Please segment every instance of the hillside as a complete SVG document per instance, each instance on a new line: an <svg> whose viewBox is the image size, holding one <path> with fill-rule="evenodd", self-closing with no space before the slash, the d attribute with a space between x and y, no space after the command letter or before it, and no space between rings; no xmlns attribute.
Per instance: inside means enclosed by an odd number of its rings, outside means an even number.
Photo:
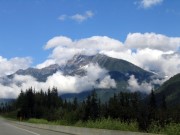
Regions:
<svg viewBox="0 0 180 135"><path fill-rule="evenodd" d="M180 104L180 99L179 101L180 93L180 74L178 74L174 76L165 82L156 92L156 96L158 97L162 97L164 95L166 97L166 101L168 105L175 105ZM161 98L157 98L157 100L159 99L160 100ZM158 103L159 102L161 101L158 101Z"/></svg>
<svg viewBox="0 0 180 135"><path fill-rule="evenodd" d="M39 82L46 82L47 78L52 75L59 71L65 76L75 76L82 77L87 75L87 69L89 64L93 64L98 65L103 69L105 69L110 77L110 78L114 80L116 84L116 88L92 88L97 90L98 95L103 101L107 100L115 94L113 93L118 93L122 91L129 91L129 89L127 89L128 83L128 81L131 75L134 75L136 79L140 82L138 83L151 81L152 77L156 76L153 73L146 71L139 67L127 61L119 59L112 58L102 54L96 54L98 55L89 56L80 54L76 54L72 59L68 60L66 64L62 65L59 65L55 64L41 69L33 68L29 68L25 70L19 70L13 74L5 77L1 79L1 83L6 86L11 85L14 76L17 75L29 75L33 77ZM80 93L81 94L74 92L76 93L66 93L69 94L68 97L72 97L76 96L81 99L83 99L82 95L85 95ZM96 83L100 83L101 79L102 78L97 78ZM18 82L18 85L21 85L21 82ZM91 90L93 89L89 89L89 91ZM88 90L83 90L86 91Z"/></svg>

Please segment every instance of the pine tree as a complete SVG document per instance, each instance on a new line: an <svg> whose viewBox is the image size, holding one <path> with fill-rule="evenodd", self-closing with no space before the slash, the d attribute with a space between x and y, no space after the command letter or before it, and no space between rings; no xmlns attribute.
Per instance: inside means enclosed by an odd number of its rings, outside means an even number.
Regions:
<svg viewBox="0 0 180 135"><path fill-rule="evenodd" d="M149 116L150 122L152 122L156 120L157 120L157 105L155 95L153 90L152 90L150 95L149 106Z"/></svg>
<svg viewBox="0 0 180 135"><path fill-rule="evenodd" d="M156 109L157 105L156 102L155 93L154 95L154 90L151 90L150 98L149 105L152 109Z"/></svg>
<svg viewBox="0 0 180 135"><path fill-rule="evenodd" d="M92 120L96 120L99 115L97 99L97 95L94 89L91 96L91 100L90 103L91 101L90 106L90 116Z"/></svg>

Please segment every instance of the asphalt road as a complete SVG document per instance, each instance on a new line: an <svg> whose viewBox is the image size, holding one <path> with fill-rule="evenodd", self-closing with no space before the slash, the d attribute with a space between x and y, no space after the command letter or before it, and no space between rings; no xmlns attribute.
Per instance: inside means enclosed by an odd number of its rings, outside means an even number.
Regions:
<svg viewBox="0 0 180 135"><path fill-rule="evenodd" d="M34 128L21 125L20 125L13 123L10 122L2 118L0 118L0 135L70 135L70 134L58 132L51 131L42 129Z"/></svg>

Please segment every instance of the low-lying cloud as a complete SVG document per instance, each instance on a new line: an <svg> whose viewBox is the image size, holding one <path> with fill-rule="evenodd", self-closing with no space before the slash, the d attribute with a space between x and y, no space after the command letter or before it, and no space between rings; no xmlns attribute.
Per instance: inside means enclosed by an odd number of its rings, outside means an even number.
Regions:
<svg viewBox="0 0 180 135"><path fill-rule="evenodd" d="M164 81L168 80L167 79L167 78L160 79L160 78L153 79L152 77L152 80L150 82L142 81L144 82L139 82L139 80L134 76L136 75L131 75L128 81L128 85L127 89L128 89L132 92L141 92L147 94L149 94L151 91L152 90L156 89L153 87L156 85L162 85Z"/></svg>
<svg viewBox="0 0 180 135"><path fill-rule="evenodd" d="M4 59L1 55L0 58L0 66L1 64L0 69L0 77L3 76L8 75L6 74L11 74L20 69L25 69L30 66L30 65L32 61L30 57L22 58L17 57L9 59L5 58Z"/></svg>
<svg viewBox="0 0 180 135"><path fill-rule="evenodd" d="M87 74L84 76L77 76L79 75L73 76L66 76L62 73L59 71L52 75L47 78L46 82L39 82L34 78L31 76L15 75L13 79L11 84L7 86L0 85L0 88L2 88L2 91L0 91L0 98L16 98L20 92L20 90L25 90L31 87L32 87L37 90L37 91L43 89L45 92L48 88L57 87L59 94L68 93L78 93L84 91L90 90L94 88L115 88L116 86L116 84L114 80L109 77L111 76L108 75L106 70L101 68L98 65L90 64L89 63L88 67L84 68L86 70Z"/></svg>
<svg viewBox="0 0 180 135"><path fill-rule="evenodd" d="M136 79L134 75L131 75L129 80L128 81L128 85L129 83L128 89L132 92L137 92L137 91L145 93L151 93L149 92L153 89L153 85L150 83L145 82L139 83L137 79Z"/></svg>

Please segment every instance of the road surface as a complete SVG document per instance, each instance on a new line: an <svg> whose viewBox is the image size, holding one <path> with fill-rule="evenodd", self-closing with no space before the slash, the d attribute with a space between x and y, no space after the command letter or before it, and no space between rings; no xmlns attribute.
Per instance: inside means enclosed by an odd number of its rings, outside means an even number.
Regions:
<svg viewBox="0 0 180 135"><path fill-rule="evenodd" d="M0 135L72 135L72 134L57 132L47 130L35 128L25 126L16 124L14 123L12 123L2 118L0 118Z"/></svg>

